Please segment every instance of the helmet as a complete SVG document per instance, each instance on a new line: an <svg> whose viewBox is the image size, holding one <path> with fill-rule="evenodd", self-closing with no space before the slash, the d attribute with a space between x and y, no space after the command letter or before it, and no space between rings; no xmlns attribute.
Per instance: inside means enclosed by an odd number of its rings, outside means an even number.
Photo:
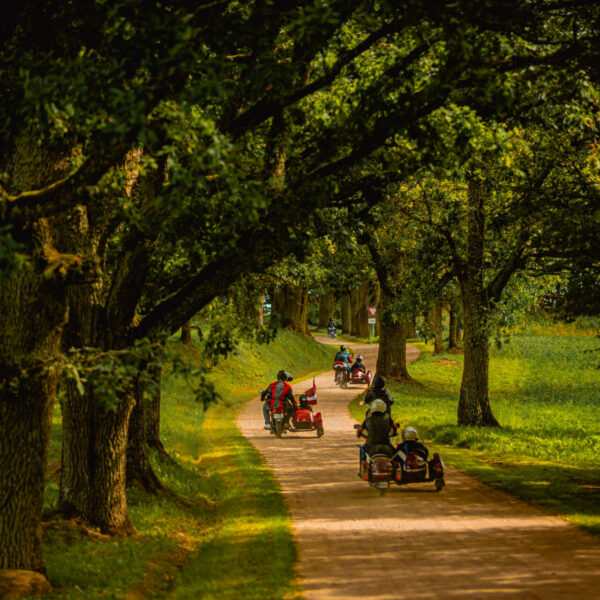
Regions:
<svg viewBox="0 0 600 600"><path fill-rule="evenodd" d="M356 362L361 362L363 359L364 358L360 355L359 354L356 358Z"/></svg>
<svg viewBox="0 0 600 600"><path fill-rule="evenodd" d="M403 428L402 433L402 440L404 441L413 440L417 440L418 438L418 434L415 428L411 426L407 426Z"/></svg>
<svg viewBox="0 0 600 600"><path fill-rule="evenodd" d="M346 351L346 347L345 345L341 345L340 347L340 351Z"/></svg>
<svg viewBox="0 0 600 600"><path fill-rule="evenodd" d="M384 377L382 376L376 376L373 380L373 387L377 389L381 389L385 387L386 381Z"/></svg>
<svg viewBox="0 0 600 600"><path fill-rule="evenodd" d="M371 413L378 412L386 412L387 408L387 407L386 403L382 400L380 399L376 399L371 403L370 408Z"/></svg>
<svg viewBox="0 0 600 600"><path fill-rule="evenodd" d="M308 400L307 399L307 398L306 394L302 394L299 396L299 400L300 402Z"/></svg>
<svg viewBox="0 0 600 600"><path fill-rule="evenodd" d="M277 374L277 379L283 381L291 381L293 380L293 376L286 371L284 370L280 370Z"/></svg>

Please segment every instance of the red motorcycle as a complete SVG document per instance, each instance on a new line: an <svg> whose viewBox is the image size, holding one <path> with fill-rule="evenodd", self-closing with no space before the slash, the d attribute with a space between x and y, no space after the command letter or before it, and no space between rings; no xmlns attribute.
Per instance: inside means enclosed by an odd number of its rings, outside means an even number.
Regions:
<svg viewBox="0 0 600 600"><path fill-rule="evenodd" d="M304 394L299 397L299 405L295 410L289 426L285 426L285 408L279 408L271 409L269 413L271 428L270 432L274 434L277 438L281 438L283 434L289 432L312 431L316 431L317 437L323 437L324 431L322 417L320 412L314 414L311 407L317 404L317 399L310 400L309 401Z"/></svg>

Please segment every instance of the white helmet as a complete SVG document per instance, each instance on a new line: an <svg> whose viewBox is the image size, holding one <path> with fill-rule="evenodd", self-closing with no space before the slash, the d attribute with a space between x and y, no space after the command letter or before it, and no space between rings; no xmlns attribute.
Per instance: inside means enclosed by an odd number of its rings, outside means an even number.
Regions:
<svg viewBox="0 0 600 600"><path fill-rule="evenodd" d="M406 426L402 431L402 440L404 441L413 440L417 440L418 438L418 434L415 428L411 426Z"/></svg>
<svg viewBox="0 0 600 600"><path fill-rule="evenodd" d="M386 404L383 400L379 399L375 399L370 405L370 409L371 413L378 412L386 412L387 408Z"/></svg>

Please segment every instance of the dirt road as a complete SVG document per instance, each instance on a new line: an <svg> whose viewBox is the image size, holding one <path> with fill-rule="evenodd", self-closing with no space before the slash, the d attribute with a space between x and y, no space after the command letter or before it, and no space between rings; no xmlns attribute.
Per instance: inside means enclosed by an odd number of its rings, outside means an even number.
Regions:
<svg viewBox="0 0 600 600"><path fill-rule="evenodd" d="M239 418L238 425L245 436L257 447L275 473L290 509L299 556L296 571L306 599L327 599L494 600L498 599L587 600L600 598L600 540L582 531L452 469L447 469L445 490L437 493L431 483L402 487L392 487L384 498L358 478L358 448L347 404L364 389L353 385L342 391L334 385L332 372L317 377L318 408L323 414L325 436L318 440L315 433L291 434L279 440L264 430L260 401L256 399L248 403ZM374 371L377 346L351 346L363 354L366 366ZM300 394L311 385L307 383L294 383L294 394ZM417 358L417 350L409 347L409 360Z"/></svg>

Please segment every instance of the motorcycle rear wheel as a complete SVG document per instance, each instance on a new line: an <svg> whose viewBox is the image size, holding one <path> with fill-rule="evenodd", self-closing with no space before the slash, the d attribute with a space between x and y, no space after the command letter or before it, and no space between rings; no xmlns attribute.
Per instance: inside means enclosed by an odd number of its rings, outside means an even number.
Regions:
<svg viewBox="0 0 600 600"><path fill-rule="evenodd" d="M385 496L387 492L387 488L380 488L378 489L379 495L379 497L383 497Z"/></svg>
<svg viewBox="0 0 600 600"><path fill-rule="evenodd" d="M444 479L436 479L435 481L435 485L436 491L441 491L445 485L445 483Z"/></svg>
<svg viewBox="0 0 600 600"><path fill-rule="evenodd" d="M324 434L324 430L321 426L320 428L317 428L317 437L319 438L323 436Z"/></svg>
<svg viewBox="0 0 600 600"><path fill-rule="evenodd" d="M277 438L282 438L283 424L281 420L277 420L275 423L275 434Z"/></svg>

